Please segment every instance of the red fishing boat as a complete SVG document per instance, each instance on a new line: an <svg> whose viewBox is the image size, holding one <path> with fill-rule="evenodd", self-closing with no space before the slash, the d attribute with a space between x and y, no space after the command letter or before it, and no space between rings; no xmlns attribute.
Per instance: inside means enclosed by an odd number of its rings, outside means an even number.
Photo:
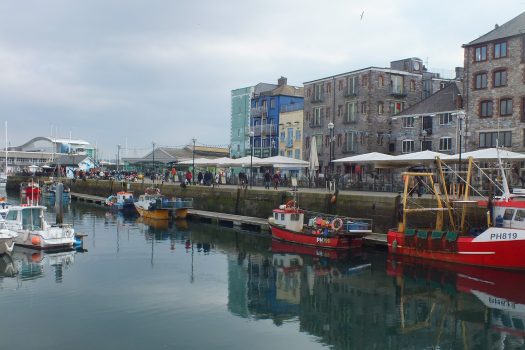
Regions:
<svg viewBox="0 0 525 350"><path fill-rule="evenodd" d="M38 184L32 181L31 182L25 183L21 183L20 186L20 192L22 196L26 196L28 198L33 199L39 196L40 194L40 188Z"/></svg>
<svg viewBox="0 0 525 350"><path fill-rule="evenodd" d="M502 176L502 196L482 201L472 201L469 197L470 181L474 161L470 158L465 184L464 194L457 200L453 200L447 191L443 170L444 166L437 158L438 180L435 184L433 180L435 173L418 173L410 172L404 173L405 185L402 207L399 211L400 221L397 228L389 230L387 236L389 253L392 253L453 263L506 269L525 270L525 192L511 194L508 187L504 171L500 165ZM420 203L415 206L410 206L410 185L415 177L419 183L425 183L431 190L437 205L431 208L423 208ZM487 221L480 227L468 227L466 217L467 205L476 205L487 208ZM419 215L426 212L436 213L436 222L434 227L419 227L409 226L407 217L414 214Z"/></svg>
<svg viewBox="0 0 525 350"><path fill-rule="evenodd" d="M356 219L326 215L318 215L310 219L307 225L304 224L304 210L299 209L295 200L292 200L287 203L273 210L273 216L268 219L273 238L279 240L294 243L317 247L333 249L349 249L353 247L360 247L362 244L362 237L367 233L372 232L372 221L369 219Z"/></svg>

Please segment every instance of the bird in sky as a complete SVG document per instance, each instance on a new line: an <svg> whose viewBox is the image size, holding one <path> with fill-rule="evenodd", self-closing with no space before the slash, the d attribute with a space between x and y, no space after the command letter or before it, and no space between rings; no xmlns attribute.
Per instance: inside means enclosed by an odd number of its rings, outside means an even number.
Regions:
<svg viewBox="0 0 525 350"><path fill-rule="evenodd" d="M360 16L361 21L363 19L364 11L363 11Z"/></svg>

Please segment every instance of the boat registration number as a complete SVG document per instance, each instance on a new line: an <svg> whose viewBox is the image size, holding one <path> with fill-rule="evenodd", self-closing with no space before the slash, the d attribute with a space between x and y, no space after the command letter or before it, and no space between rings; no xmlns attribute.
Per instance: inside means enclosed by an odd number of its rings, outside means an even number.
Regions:
<svg viewBox="0 0 525 350"><path fill-rule="evenodd" d="M330 243L330 238L318 237L316 239L317 244L318 243Z"/></svg>
<svg viewBox="0 0 525 350"><path fill-rule="evenodd" d="M508 240L517 239L518 235L516 232L512 232L506 233L508 232L503 232L501 233L491 233L490 236L490 240Z"/></svg>

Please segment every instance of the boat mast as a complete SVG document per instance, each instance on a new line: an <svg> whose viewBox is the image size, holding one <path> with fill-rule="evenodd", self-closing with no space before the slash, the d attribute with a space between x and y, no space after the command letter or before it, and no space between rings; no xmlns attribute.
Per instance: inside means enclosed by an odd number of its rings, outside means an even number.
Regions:
<svg viewBox="0 0 525 350"><path fill-rule="evenodd" d="M509 189L507 180L506 176L501 159L500 155L499 150L498 140L496 140L496 149L498 160L498 164L501 172L502 180L503 192L502 196L507 202L511 194Z"/></svg>
<svg viewBox="0 0 525 350"><path fill-rule="evenodd" d="M5 145L6 143L5 152L5 173L7 179L7 173L8 155L8 148L7 131L7 119L5 122Z"/></svg>

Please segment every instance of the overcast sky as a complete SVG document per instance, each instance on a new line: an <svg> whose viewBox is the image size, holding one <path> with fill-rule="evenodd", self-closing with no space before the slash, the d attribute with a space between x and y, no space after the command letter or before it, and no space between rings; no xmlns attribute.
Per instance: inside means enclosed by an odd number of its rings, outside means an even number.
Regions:
<svg viewBox="0 0 525 350"><path fill-rule="evenodd" d="M152 143L176 146L189 143L193 136L201 144L228 145L230 135L230 94L232 89L254 85L260 82L275 83L280 76L286 76L291 85L369 66L387 67L390 61L410 57L422 57L430 70L450 71L463 64L462 44L469 42L521 13L525 8L525 0L459 1L330 0L322 1L298 0L141 0L0 0L0 120L8 120L8 142L16 146L34 137L54 135L84 139L101 149L103 157L115 157L118 144L129 146L128 156L143 155Z"/></svg>

